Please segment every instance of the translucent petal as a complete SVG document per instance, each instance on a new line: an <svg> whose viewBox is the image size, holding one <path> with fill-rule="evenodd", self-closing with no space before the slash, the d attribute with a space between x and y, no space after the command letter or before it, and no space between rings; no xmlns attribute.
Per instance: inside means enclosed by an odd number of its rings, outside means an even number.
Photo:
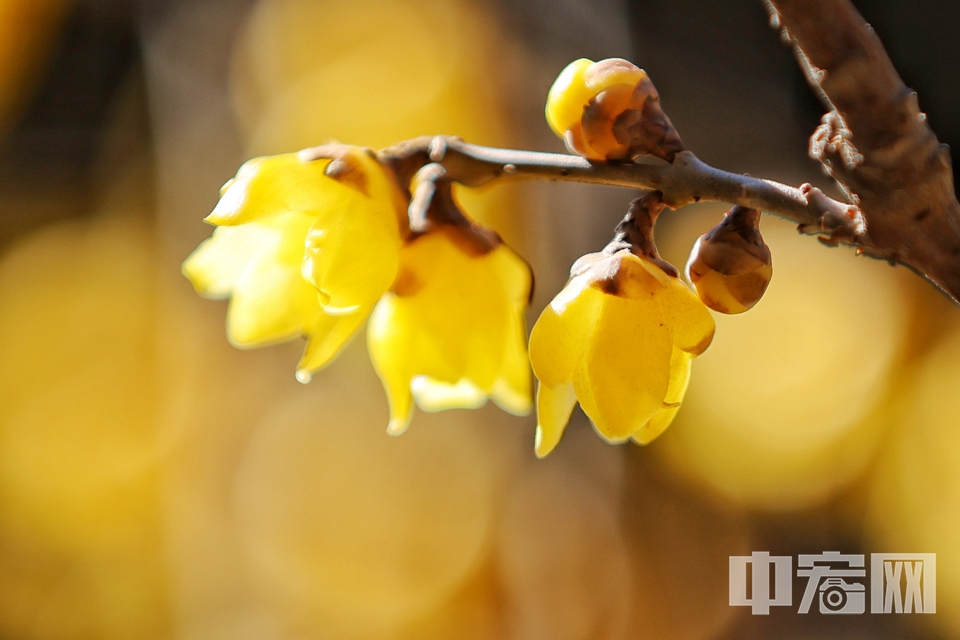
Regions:
<svg viewBox="0 0 960 640"><path fill-rule="evenodd" d="M678 348L698 356L709 346L715 332L715 323L707 308L699 298L687 288L685 284L677 278L673 278L671 284L658 296L664 321L672 328L674 343Z"/></svg>
<svg viewBox="0 0 960 640"><path fill-rule="evenodd" d="M584 76L587 68L593 65L593 61L583 58L572 62L563 69L549 90L545 110L545 115L548 123L554 132L562 138L571 125L581 119L584 107L593 95L586 85Z"/></svg>
<svg viewBox="0 0 960 640"><path fill-rule="evenodd" d="M617 253L622 256L621 269L628 269L632 278L642 281L645 294L653 293L660 293L660 287L671 287L677 284L683 286L682 282L676 277L668 274L658 265L648 259L635 255L625 250ZM644 274L653 278L660 286L658 287L647 279Z"/></svg>
<svg viewBox="0 0 960 640"><path fill-rule="evenodd" d="M466 356L465 366L466 376L479 387L489 393L497 381L502 377L507 354L506 345L510 341L518 338L510 329L516 325L511 320L513 305L508 301L504 292L497 289L497 281L488 277L493 274L487 273L473 281L478 285L474 295L486 300L487 305L471 306L474 312L471 323L464 323L465 332L459 337Z"/></svg>
<svg viewBox="0 0 960 640"><path fill-rule="evenodd" d="M314 324L307 334L308 342L297 368L298 379L309 381L309 374L319 370L331 363L351 340L359 327L369 314L371 308L367 307L353 314L341 316L331 316L320 312Z"/></svg>
<svg viewBox="0 0 960 640"><path fill-rule="evenodd" d="M368 351L375 369L382 382L389 401L390 411L389 433L397 435L406 430L413 416L413 399L410 386L415 366L414 358L418 351L413 341L408 339L406 334L409 322L404 309L398 307L398 297L393 294L387 294L376 305L368 323L367 336Z"/></svg>
<svg viewBox="0 0 960 640"><path fill-rule="evenodd" d="M225 185L221 200L207 220L219 225L239 225L253 221L270 220L296 211L313 217L313 226L305 243L301 240L299 249L302 272L305 278L323 292L325 311L331 315L353 313L363 307L372 305L392 283L396 275L400 236L397 214L397 192L383 167L363 149L345 147L339 160L346 168L336 179L325 174L330 160L303 161L298 154L287 154L251 160L240 169L236 178Z"/></svg>
<svg viewBox="0 0 960 640"><path fill-rule="evenodd" d="M254 158L242 165L235 178L227 183L215 208L205 220L217 225L238 225L269 216L292 211L307 211L322 208L325 203L331 203L347 189L323 173L330 160L302 161L295 152L273 156Z"/></svg>
<svg viewBox="0 0 960 640"><path fill-rule="evenodd" d="M397 275L400 245L399 233L392 207L388 201L371 201L355 193L341 202L338 209L319 216L307 235L303 275L328 297L324 309L329 314L351 313L357 308L373 304L391 286Z"/></svg>
<svg viewBox="0 0 960 640"><path fill-rule="evenodd" d="M533 275L530 265L506 245L500 245L490 254L488 259L496 270L508 299L522 308L527 306L532 292Z"/></svg>
<svg viewBox="0 0 960 640"><path fill-rule="evenodd" d="M675 347L671 357L671 368L669 385L662 406L654 415L649 422L632 436L634 440L640 444L647 444L655 439L670 425L679 409L687 388L690 378L691 364L694 356Z"/></svg>
<svg viewBox="0 0 960 640"><path fill-rule="evenodd" d="M410 411L410 393L423 410L481 406L491 396L511 412L524 413L531 409L530 377L525 350L523 311L530 282L529 268L518 257L495 250L478 256L475 247L464 244L463 231L442 226L409 242L400 250L401 271L391 292L379 302L367 335L371 356L389 394L400 398L390 403ZM394 410L394 421L410 414Z"/></svg>
<svg viewBox="0 0 960 640"><path fill-rule="evenodd" d="M220 227L184 262L183 271L201 293L210 297L232 297L227 319L227 333L232 343L240 347L259 346L292 338L309 331L320 311L315 289L300 277L299 264L303 256L303 242L313 218L297 213L286 213L236 227Z"/></svg>
<svg viewBox="0 0 960 640"><path fill-rule="evenodd" d="M684 397L689 383L694 356L678 348L674 347L671 355L670 370L670 377L667 391L663 401L665 405L672 405L681 403Z"/></svg>
<svg viewBox="0 0 960 640"><path fill-rule="evenodd" d="M526 337L524 316L522 311L512 313L513 322L508 331L502 368L500 377L496 380L490 393L493 400L503 409L515 415L528 415L533 408L532 381L529 360L526 350Z"/></svg>
<svg viewBox="0 0 960 640"><path fill-rule="evenodd" d="M476 256L469 255L457 243L455 238L440 230L421 237L407 249L405 261L424 283L423 287L408 298L415 309L423 343L432 345L432 351L442 354L448 373L435 377L454 383L464 377L488 393L502 373L507 340L513 323L512 318L516 305L511 303L491 254Z"/></svg>
<svg viewBox="0 0 960 640"><path fill-rule="evenodd" d="M252 262L252 258L264 249L264 239L269 243L277 242L271 237L264 238L259 229L246 227L215 229L212 237L202 242L194 252L183 263L182 272L191 282L200 295L216 299L229 297L239 279Z"/></svg>
<svg viewBox="0 0 960 640"><path fill-rule="evenodd" d="M647 424L638 431L632 435L632 439L640 445L644 445L648 444L657 438L671 424L680 408L678 405L677 407L663 408L657 411Z"/></svg>
<svg viewBox="0 0 960 640"><path fill-rule="evenodd" d="M316 290L302 279L297 271L276 263L266 263L248 271L236 288L227 313L227 334L231 343L239 347L255 347L286 340L302 335L310 329L321 313Z"/></svg>
<svg viewBox="0 0 960 640"><path fill-rule="evenodd" d="M532 384L529 380L529 371L527 375L528 380L526 389L522 389L503 378L497 380L490 392L491 399L502 409L516 416L527 416L533 411Z"/></svg>
<svg viewBox="0 0 960 640"><path fill-rule="evenodd" d="M603 293L589 285L589 280L581 276L572 279L555 299L546 307L533 327L530 338L530 360L537 378L544 384L555 386L571 381L585 353L587 342L593 332L600 309Z"/></svg>
<svg viewBox="0 0 960 640"><path fill-rule="evenodd" d="M535 451L538 458L543 458L551 452L559 442L563 434L577 400L573 384L569 383L559 385L555 387L541 383L538 388L537 395L537 412L538 422L535 439Z"/></svg>
<svg viewBox="0 0 960 640"><path fill-rule="evenodd" d="M576 393L582 407L602 435L613 440L624 440L646 424L661 406L668 388L672 347L669 328L659 315L656 304L604 294L600 313L588 344L584 360L574 377Z"/></svg>
<svg viewBox="0 0 960 640"><path fill-rule="evenodd" d="M418 406L423 410L432 412L458 408L467 409L475 409L484 405L488 399L485 392L466 379L460 379L455 385L436 380L424 375L413 376L410 384L410 388Z"/></svg>
<svg viewBox="0 0 960 640"><path fill-rule="evenodd" d="M238 227L217 229L214 236L221 236L224 230L229 236L244 235L249 241L234 249L246 251L248 263L234 283L233 294L227 316L227 336L234 345L242 347L260 346L289 339L307 333L313 326L320 314L319 304L315 289L300 277L299 264L303 254L303 241L311 221L310 217L297 213L288 213Z"/></svg>

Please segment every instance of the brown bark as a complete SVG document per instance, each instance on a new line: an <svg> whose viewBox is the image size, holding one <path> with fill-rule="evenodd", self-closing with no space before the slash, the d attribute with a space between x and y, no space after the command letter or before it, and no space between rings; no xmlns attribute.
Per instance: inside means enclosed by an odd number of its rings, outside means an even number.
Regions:
<svg viewBox="0 0 960 640"><path fill-rule="evenodd" d="M920 111L916 94L904 85L877 36L848 0L768 0L775 19L794 43L797 57L829 112L811 139L810 152L859 205L866 223L866 233L855 241L865 254L905 264L932 281L956 301L960 301L960 208L955 195L949 149L939 142Z"/></svg>

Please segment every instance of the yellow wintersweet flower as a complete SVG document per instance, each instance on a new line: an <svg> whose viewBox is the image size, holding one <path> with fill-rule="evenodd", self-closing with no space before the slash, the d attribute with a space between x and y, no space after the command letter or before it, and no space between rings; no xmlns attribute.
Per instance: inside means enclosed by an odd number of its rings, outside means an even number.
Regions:
<svg viewBox="0 0 960 640"><path fill-rule="evenodd" d="M309 380L309 373L326 365L341 349L396 277L399 263L402 199L387 172L365 149L339 146L327 148L335 158L312 159L308 152L252 159L243 165L236 176L221 189L221 199L206 221L221 226L184 262L183 271L201 295L213 298L231 298L227 321L228 338L238 347L260 346L306 335L309 343L298 367L298 379Z"/></svg>
<svg viewBox="0 0 960 640"><path fill-rule="evenodd" d="M299 212L316 218L307 235L303 274L320 291L324 310L333 315L348 313L375 302L389 287L396 276L400 243L400 218L405 219L406 206L391 178L368 150L344 145L331 145L295 154L288 154L252 159L241 167L236 177L223 187L220 200L206 221L219 226L242 224L286 212ZM325 150L337 157L310 159Z"/></svg>
<svg viewBox="0 0 960 640"><path fill-rule="evenodd" d="M478 236L476 227L439 224L426 233L414 236L402 249L400 273L392 292L385 295L375 307L368 326L368 350L390 401L390 434L403 433L413 416L413 400L424 410L435 411L452 408L477 408L491 398L502 408L520 416L532 410L532 386L525 346L524 309L528 303L532 282L529 266L493 234Z"/></svg>
<svg viewBox="0 0 960 640"><path fill-rule="evenodd" d="M533 328L530 340L530 358L538 381L536 454L543 458L558 444L577 400L602 436L616 443L631 438L643 445L657 437L671 422L686 392L692 358L706 350L714 334L714 321L703 304L677 277L668 274L652 260L622 249L612 254L600 253L586 255L573 266L569 283L544 311Z"/></svg>

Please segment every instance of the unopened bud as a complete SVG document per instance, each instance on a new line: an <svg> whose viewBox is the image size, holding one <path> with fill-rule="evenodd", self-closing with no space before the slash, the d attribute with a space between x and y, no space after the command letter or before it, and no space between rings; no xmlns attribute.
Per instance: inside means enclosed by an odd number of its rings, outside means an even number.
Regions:
<svg viewBox="0 0 960 640"><path fill-rule="evenodd" d="M613 58L594 63L587 59L576 60L563 70L551 88L547 98L546 117L551 127L565 142L570 151L593 160L629 160L645 154L655 155L671 163L677 152L683 150L683 145L673 125L660 107L658 93L644 70L623 59Z"/></svg>
<svg viewBox="0 0 960 640"><path fill-rule="evenodd" d="M764 242L759 231L759 211L737 205L732 208L718 225L697 240L692 250L686 268L687 277L695 285L699 298L710 308L722 313L731 314L741 313L753 307L763 295L772 277L772 265L770 249Z"/></svg>

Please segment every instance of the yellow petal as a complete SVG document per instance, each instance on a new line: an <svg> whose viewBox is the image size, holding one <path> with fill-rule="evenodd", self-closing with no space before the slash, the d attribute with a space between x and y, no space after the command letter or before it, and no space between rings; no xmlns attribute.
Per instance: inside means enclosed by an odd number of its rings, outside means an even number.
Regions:
<svg viewBox="0 0 960 640"><path fill-rule="evenodd" d="M657 438L673 421L680 407L675 407L663 408L659 409L646 425L632 435L632 439L637 443L641 445L648 444Z"/></svg>
<svg viewBox="0 0 960 640"><path fill-rule="evenodd" d="M303 161L298 153L253 159L245 164L234 179L225 185L220 202L206 220L219 225L241 225L254 221L269 220L294 211L313 217L313 225L308 236L298 249L303 277L321 291L326 313L333 315L355 313L359 308L372 305L392 283L396 275L400 236L397 189L385 170L365 149L345 147L337 161L344 167L336 179L325 174L330 160Z"/></svg>
<svg viewBox="0 0 960 640"><path fill-rule="evenodd" d="M667 391L664 398L664 405L673 405L681 403L686 392L689 383L692 366L692 361L695 356L675 347L672 352L670 367L670 377Z"/></svg>
<svg viewBox="0 0 960 640"><path fill-rule="evenodd" d="M221 228L215 229L212 237L202 242L198 247L185 261L182 266L182 272L191 282L198 293L202 296L215 299L226 298L232 293L237 281L251 263L251 257L257 255L262 248L261 238L255 233L250 233L250 228Z"/></svg>
<svg viewBox="0 0 960 640"><path fill-rule="evenodd" d="M503 247L478 255L474 247L464 244L463 231L442 226L405 244L400 253L401 268L393 289L378 304L368 330L368 345L372 359L390 397L394 424L406 426L412 411L411 396L422 409L433 411L454 408L477 408L490 397L510 412L528 413L531 406L530 376L525 349L523 310L530 285L530 271L524 262Z"/></svg>
<svg viewBox="0 0 960 640"><path fill-rule="evenodd" d="M410 388L413 372L413 357L420 352L418 346L409 334L410 328L409 310L398 304L398 296L389 292L378 302L371 315L367 330L367 344L371 360L387 394L390 410L390 421L388 425L388 433L399 436L408 427L413 415L413 399Z"/></svg>
<svg viewBox="0 0 960 640"><path fill-rule="evenodd" d="M569 383L559 385L555 387L540 383L537 392L537 410L538 422L535 439L535 451L538 458L543 458L551 452L558 444L563 434L577 400L573 384Z"/></svg>
<svg viewBox="0 0 960 640"><path fill-rule="evenodd" d="M645 425L661 406L669 384L672 347L669 328L663 318L659 317L657 304L604 294L600 313L588 344L584 360L574 377L576 393L582 408L602 435L614 441L624 440Z"/></svg>
<svg viewBox="0 0 960 640"><path fill-rule="evenodd" d="M640 444L645 445L657 438L672 422L679 409L687 388L690 377L691 364L694 356L674 347L671 359L671 368L669 385L662 405L649 422L632 436L633 440Z"/></svg>
<svg viewBox="0 0 960 640"><path fill-rule="evenodd" d="M524 316L522 310L512 314L513 320L507 336L501 374L494 384L490 394L495 403L503 409L515 415L528 415L533 409L532 386L532 379L529 360L526 349L526 337Z"/></svg>
<svg viewBox="0 0 960 640"><path fill-rule="evenodd" d="M527 416L533 411L532 388L532 382L529 378L529 370L526 374L527 381L524 389L503 378L497 380L490 392L490 398L502 409L516 416Z"/></svg>
<svg viewBox="0 0 960 640"><path fill-rule="evenodd" d="M298 337L306 333L321 313L316 291L300 277L299 272L274 264L247 271L235 292L228 307L226 327L229 340L235 346L245 348L262 346Z"/></svg>
<svg viewBox="0 0 960 640"><path fill-rule="evenodd" d="M413 376L410 382L410 389L419 407L426 411L433 412L456 408L475 409L483 406L487 400L487 395L467 379L460 379L455 385L436 380L424 375Z"/></svg>
<svg viewBox="0 0 960 640"><path fill-rule="evenodd" d="M326 203L335 207L337 199L347 188L338 184L323 173L330 160L302 161L295 152L273 156L254 158L242 165L235 178L227 183L215 208L205 221L218 225L238 225L262 218L291 211L308 211L320 208Z"/></svg>
<svg viewBox="0 0 960 640"><path fill-rule="evenodd" d="M321 312L307 335L308 341L305 349L297 368L297 378L302 382L309 382L312 373L322 369L333 361L350 341L359 327L369 314L369 307L356 313L342 316L330 316Z"/></svg>
<svg viewBox="0 0 960 640"><path fill-rule="evenodd" d="M544 384L555 386L571 381L586 351L587 340L593 331L600 309L603 293L590 285L587 277L579 276L572 279L560 293L544 310L534 326L530 338L530 359L535 375Z"/></svg>
<svg viewBox="0 0 960 640"><path fill-rule="evenodd" d="M712 341L715 329L715 322L703 302L678 278L672 278L673 283L658 296L664 321L672 328L674 344L679 348L694 355L702 354Z"/></svg>
<svg viewBox="0 0 960 640"><path fill-rule="evenodd" d="M479 288L473 293L481 299L486 298L488 304L474 309L473 322L463 324L464 332L460 337L465 357L465 375L480 388L489 393L503 374L507 352L506 346L509 341L518 339L511 329L516 326L511 320L512 306L501 291L494 289L495 284L490 281L487 288ZM476 282L482 282L488 278L478 278ZM450 345L452 339L445 344Z"/></svg>
<svg viewBox="0 0 960 640"><path fill-rule="evenodd" d="M227 336L234 345L242 347L262 346L300 336L308 332L313 326L320 314L316 290L300 276L299 264L302 259L304 238L311 221L310 217L297 213L286 213L236 228L216 229L215 235L222 231L245 232L258 238L259 251L250 253L250 263L236 282L227 316Z"/></svg>
<svg viewBox="0 0 960 640"><path fill-rule="evenodd" d="M301 278L299 266L303 256L304 238L313 218L297 213L286 213L236 227L219 228L184 263L183 272L200 292L210 297L232 297L227 317L227 334L232 343L239 347L259 346L289 339L307 332L313 325L320 311L315 289Z"/></svg>
<svg viewBox="0 0 960 640"><path fill-rule="evenodd" d="M573 61L563 69L549 90L545 110L547 122L555 133L562 138L570 127L581 119L584 107L589 101L593 93L585 84L585 71L594 64L591 60L583 58Z"/></svg>
<svg viewBox="0 0 960 640"><path fill-rule="evenodd" d="M341 210L328 212L325 216L319 216L307 235L302 273L304 278L313 283L325 296L324 311L332 315L352 313L361 307L372 305L393 283L397 274L399 258L399 232L389 203L364 202L361 198L355 198Z"/></svg>
<svg viewBox="0 0 960 640"><path fill-rule="evenodd" d="M497 273L501 284L508 299L524 309L528 304L532 293L533 275L530 265L505 244L492 251L487 258Z"/></svg>
<svg viewBox="0 0 960 640"><path fill-rule="evenodd" d="M465 377L487 393L501 375L514 305L510 302L491 255L471 256L457 244L456 237L440 230L421 237L404 249L404 262L424 285L415 294L404 297L404 304L409 304L415 317L422 344L430 345L429 351L442 355L445 372L418 371L452 384Z"/></svg>

